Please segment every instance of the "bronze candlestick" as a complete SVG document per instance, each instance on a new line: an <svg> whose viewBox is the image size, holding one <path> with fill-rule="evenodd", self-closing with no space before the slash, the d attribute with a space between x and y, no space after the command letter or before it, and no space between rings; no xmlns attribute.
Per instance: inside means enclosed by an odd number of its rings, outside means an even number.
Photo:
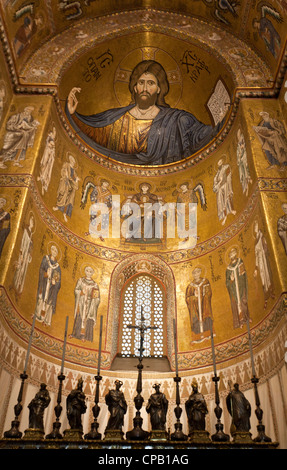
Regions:
<svg viewBox="0 0 287 470"><path fill-rule="evenodd" d="M53 429L51 433L46 436L46 439L62 439L62 436L59 430L61 426L61 424L59 420L62 410L61 402L62 396L62 384L65 379L65 375L63 374L64 368L65 353L66 349L66 345L68 326L68 317L67 315L66 319L63 350L62 356L61 371L59 375L58 376L59 383L57 399L57 404L54 409L55 410L56 420L53 424Z"/></svg>
<svg viewBox="0 0 287 470"><path fill-rule="evenodd" d="M262 422L263 415L263 411L260 407L260 402L259 395L257 387L259 380L256 376L255 366L254 361L252 343L250 330L249 319L247 318L246 322L248 334L249 345L251 360L252 369L253 377L250 379L254 386L255 399L256 407L255 414L257 418L259 423L257 426L258 433L257 437L253 439L255 443L256 442L271 442L271 438L265 434L265 427Z"/></svg>
<svg viewBox="0 0 287 470"><path fill-rule="evenodd" d="M173 319L174 342L175 358L175 360L176 376L174 377L174 381L176 385L176 406L174 411L177 420L175 424L175 431L170 435L171 440L182 441L183 441L187 440L188 436L183 433L182 429L182 425L180 421L180 418L182 413L182 409L180 406L180 401L179 384L181 381L181 377L179 377L178 372L177 346L176 328L175 319Z"/></svg>
<svg viewBox="0 0 287 470"><path fill-rule="evenodd" d="M142 425L143 421L140 411L142 407L144 400L141 394L142 390L142 375L143 363L142 365L144 348L143 346L144 340L144 334L147 329L155 329L158 327L151 326L149 327L145 325L145 321L143 313L143 309L141 306L141 320L139 325L128 325L129 328L134 328L140 330L140 338L139 361L137 366L138 370L137 389L136 387L137 394L134 399L136 410L136 415L133 420L134 428L126 433L126 438L129 440L146 440L149 436L149 432L142 429Z"/></svg>
<svg viewBox="0 0 287 470"><path fill-rule="evenodd" d="M218 442L225 442L230 440L230 436L223 432L223 425L221 422L222 409L220 406L220 399L219 395L218 384L220 377L217 376L216 365L215 351L213 333L213 322L210 318L210 330L211 336L212 354L213 360L214 376L212 379L215 385L215 400L216 406L214 410L217 419L216 428L216 433L211 436L212 441Z"/></svg>
<svg viewBox="0 0 287 470"><path fill-rule="evenodd" d="M99 395L100 381L102 380L102 376L100 376L101 353L102 337L102 326L103 316L101 316L100 319L100 335L99 340L98 363L98 367L97 374L95 377L96 383L95 398L94 400L95 404L92 409L93 414L94 418L94 422L91 425L91 430L89 433L85 434L84 438L90 440L100 440L102 436L101 435L98 431L99 424L97 420L100 410L100 406L98 405L99 401Z"/></svg>
<svg viewBox="0 0 287 470"><path fill-rule="evenodd" d="M65 379L65 375L61 372L58 376L59 383L57 399L57 404L54 409L56 417L56 421L53 424L53 429L51 433L46 436L46 439L62 439L62 435L59 430L60 430L61 425L60 421L59 421L62 410L61 402L62 398L62 384Z"/></svg>
<svg viewBox="0 0 287 470"><path fill-rule="evenodd" d="M18 396L17 403L14 407L15 418L14 419L11 424L11 427L9 431L4 432L4 437L7 438L21 438L23 433L19 431L19 424L20 426L19 416L22 410L22 403L21 405L23 395L24 383L28 376L24 371L20 376L21 380L21 384Z"/></svg>
<svg viewBox="0 0 287 470"><path fill-rule="evenodd" d="M15 417L11 424L10 430L5 432L4 435L5 438L21 438L23 433L19 431L19 426L20 424L19 417L22 410L22 402L24 386L25 380L29 377L26 373L27 369L30 352L35 324L36 318L36 312L34 315L30 334L24 367L24 370L22 374L20 374L21 382L20 388L17 400L17 404L14 407Z"/></svg>

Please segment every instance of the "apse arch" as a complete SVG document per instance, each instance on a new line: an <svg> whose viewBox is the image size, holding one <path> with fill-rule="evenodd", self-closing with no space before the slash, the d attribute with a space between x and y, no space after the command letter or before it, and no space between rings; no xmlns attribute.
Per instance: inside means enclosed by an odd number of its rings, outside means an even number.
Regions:
<svg viewBox="0 0 287 470"><path fill-rule="evenodd" d="M110 365L113 361L119 352L120 345L119 340L121 324L121 311L123 290L129 281L136 276L141 274L152 277L159 282L165 292L164 312L163 313L164 317L166 337L165 342L165 349L167 360L172 364L172 356L174 351L173 332L173 319L176 318L176 290L175 281L172 269L156 255L144 254L135 254L127 257L117 265L111 275L108 307L107 320L107 339L106 350L110 351L111 358Z"/></svg>

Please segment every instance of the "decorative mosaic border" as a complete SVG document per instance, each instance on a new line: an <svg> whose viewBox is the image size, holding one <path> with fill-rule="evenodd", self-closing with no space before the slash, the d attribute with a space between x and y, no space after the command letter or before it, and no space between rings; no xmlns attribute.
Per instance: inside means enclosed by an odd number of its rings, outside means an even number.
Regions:
<svg viewBox="0 0 287 470"><path fill-rule="evenodd" d="M40 46L28 59L20 71L23 83L33 83L35 78L31 70L41 66L44 72L43 64L49 67L43 75L37 78L37 83L54 84L59 83L63 72L75 58L104 41L131 33L144 32L156 32L176 37L183 40L198 42L199 46L210 52L230 69L230 73L234 75L236 86L250 86L243 72L251 68L247 60L239 64L229 53L231 48L243 49L254 66L260 73L262 80L260 86L268 87L268 80L272 79L270 71L266 63L243 41L226 30L222 30L219 26L207 22L202 19L177 13L166 12L152 9L117 12L111 15L85 19L56 35ZM51 53L54 47L61 47L65 43L65 51L52 62ZM207 42L206 38L215 33L222 37L221 41ZM86 30L86 37L80 40L77 36L82 30Z"/></svg>
<svg viewBox="0 0 287 470"><path fill-rule="evenodd" d="M259 190L262 191L270 191L283 192L287 192L287 179L285 178L279 179L281 178L259 178L258 181Z"/></svg>

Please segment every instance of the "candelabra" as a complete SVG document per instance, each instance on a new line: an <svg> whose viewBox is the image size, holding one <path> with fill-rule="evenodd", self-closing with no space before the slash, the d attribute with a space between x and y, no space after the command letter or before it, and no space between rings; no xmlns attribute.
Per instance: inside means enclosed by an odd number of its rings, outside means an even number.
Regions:
<svg viewBox="0 0 287 470"><path fill-rule="evenodd" d="M222 409L220 406L220 400L218 387L218 383L220 379L217 375L216 364L215 351L213 333L213 322L210 318L210 327L211 339L212 353L213 361L214 375L212 379L215 385L215 400L216 406L214 410L217 419L216 428L216 433L211 436L211 439L214 441L225 442L230 440L230 436L223 432L223 425L221 422Z"/></svg>
<svg viewBox="0 0 287 470"><path fill-rule="evenodd" d="M138 366L137 364L138 372L137 389L136 387L137 394L134 399L135 406L136 410L136 414L133 420L134 428L126 433L126 438L129 440L144 440L148 438L150 432L142 430L142 426L143 420L140 411L142 407L144 400L141 394L142 390L142 371L143 367L140 358Z"/></svg>
<svg viewBox="0 0 287 470"><path fill-rule="evenodd" d="M84 438L90 440L101 440L101 435L98 431L99 424L97 420L100 410L100 406L98 405L99 401L99 394L100 382L103 378L98 374L99 375L95 376L96 384L95 398L94 400L95 404L92 409L94 420L91 425L91 429L89 433L85 434Z"/></svg>
<svg viewBox="0 0 287 470"><path fill-rule="evenodd" d="M173 440L179 441L177 440L183 441L187 440L188 436L183 433L182 429L182 425L180 421L180 418L182 413L182 409L180 406L180 401L179 384L181 381L181 377L179 377L178 372L177 346L176 327L175 323L175 319L173 319L174 342L175 357L175 361L176 375L174 378L174 381L176 385L176 406L174 411L177 420L175 424L175 432L171 434L170 438Z"/></svg>
<svg viewBox="0 0 287 470"><path fill-rule="evenodd" d="M58 376L59 383L57 399L57 404L54 409L55 410L56 420L53 424L53 428L52 432L48 435L47 434L46 439L62 439L62 436L59 430L61 426L61 424L59 420L62 410L61 402L62 398L62 386L63 382L65 379L65 375L63 374L64 368L65 355L66 347L67 336L68 326L68 317L67 315L66 320L64 338L63 351L62 356L61 371L59 375Z"/></svg>
<svg viewBox="0 0 287 470"><path fill-rule="evenodd" d="M136 387L137 394L134 399L135 406L136 410L136 415L133 420L134 428L126 433L126 438L129 440L146 440L149 436L149 432L142 429L142 425L143 421L140 411L142 407L144 400L141 394L142 390L142 377L143 363L142 365L144 346L143 348L144 336L144 332L148 329L155 329L158 327L150 326L146 326L145 324L143 312L143 307L141 307L141 320L139 325L128 325L129 328L134 328L139 330L140 334L140 338L139 359L137 367L138 371L137 388Z"/></svg>
<svg viewBox="0 0 287 470"><path fill-rule="evenodd" d="M100 440L102 436L101 435L98 431L99 424L97 420L100 410L100 406L98 405L99 401L99 395L100 381L102 380L102 376L100 374L101 357L102 335L102 329L103 317L101 314L100 321L100 332L99 339L98 362L98 367L97 374L95 377L96 383L95 398L94 400L95 404L92 409L93 414L94 418L94 422L91 425L91 429L89 433L85 434L84 438L90 440Z"/></svg>
<svg viewBox="0 0 287 470"><path fill-rule="evenodd" d="M11 424L11 427L9 431L4 432L4 437L7 438L20 438L22 437L22 433L19 429L20 421L19 422L19 417L23 407L22 406L22 401L24 386L25 381L28 377L28 376L25 371L21 374L20 373L21 383L20 388L18 396L17 403L14 407L15 418L14 419Z"/></svg>
<svg viewBox="0 0 287 470"><path fill-rule="evenodd" d="M184 441L188 439L187 435L183 433L182 428L182 422L181 424L180 419L182 412L182 408L180 407L180 403L179 384L181 380L181 379L177 374L174 378L174 380L176 384L176 406L174 411L177 420L175 424L175 431L170 435L171 440L180 441Z"/></svg>
<svg viewBox="0 0 287 470"><path fill-rule="evenodd" d="M59 430L60 430L61 425L60 421L60 417L62 410L61 402L62 400L62 384L65 379L65 375L61 372L58 376L59 383L57 399L57 404L54 409L56 417L56 420L53 424L53 429L51 433L46 436L46 439L62 439L62 435Z"/></svg>
<svg viewBox="0 0 287 470"><path fill-rule="evenodd" d="M251 379L252 384L253 382L254 388L256 408L255 413L259 423L257 426L258 433L257 437L253 439L255 443L256 442L271 442L271 438L265 434L265 427L262 422L263 415L263 411L260 407L260 402L259 395L257 387L259 380L256 376L254 360L253 353L252 343L250 329L249 321L248 317L246 321L248 336L250 353L251 359L251 363L253 376Z"/></svg>
<svg viewBox="0 0 287 470"><path fill-rule="evenodd" d="M36 318L36 313L34 313L28 345L25 362L24 366L24 370L22 374L20 374L21 382L20 388L18 396L17 403L14 408L15 417L11 424L11 427L9 431L4 432L4 438L22 438L22 432L20 432L19 427L20 423L19 419L22 409L22 402L24 386L25 380L29 377L26 373L27 369L30 352L31 347Z"/></svg>
<svg viewBox="0 0 287 470"><path fill-rule="evenodd" d="M230 436L224 433L223 430L223 425L221 422L222 409L220 406L220 401L218 387L218 383L220 379L216 374L212 379L214 381L215 385L215 400L216 406L214 410L217 420L217 422L215 426L216 428L216 433L211 436L212 441L221 442L225 442L230 440Z"/></svg>

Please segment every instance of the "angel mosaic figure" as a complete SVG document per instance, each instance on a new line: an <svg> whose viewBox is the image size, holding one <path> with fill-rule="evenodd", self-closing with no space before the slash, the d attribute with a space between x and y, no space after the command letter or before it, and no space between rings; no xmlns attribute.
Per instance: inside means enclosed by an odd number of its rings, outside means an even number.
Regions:
<svg viewBox="0 0 287 470"><path fill-rule="evenodd" d="M190 238L186 235L193 226L194 222L192 218L193 214L189 209L189 203L197 204L200 200L201 208L206 212L207 206L206 197L203 184L198 182L192 189L189 182L184 182L180 184L180 185L178 190L173 191L172 195L177 197L177 204L184 204L183 208L178 205L177 210L178 236L186 241Z"/></svg>
<svg viewBox="0 0 287 470"><path fill-rule="evenodd" d="M87 177L84 182L82 191L81 204L81 208L83 209L87 202L89 191L91 204L89 211L90 220L89 231L86 235L90 235L93 237L98 238L102 241L104 241L104 236L109 237L109 219L112 206L112 193L110 189L110 182L105 179L101 179L99 184L95 184L93 180L89 177Z"/></svg>

